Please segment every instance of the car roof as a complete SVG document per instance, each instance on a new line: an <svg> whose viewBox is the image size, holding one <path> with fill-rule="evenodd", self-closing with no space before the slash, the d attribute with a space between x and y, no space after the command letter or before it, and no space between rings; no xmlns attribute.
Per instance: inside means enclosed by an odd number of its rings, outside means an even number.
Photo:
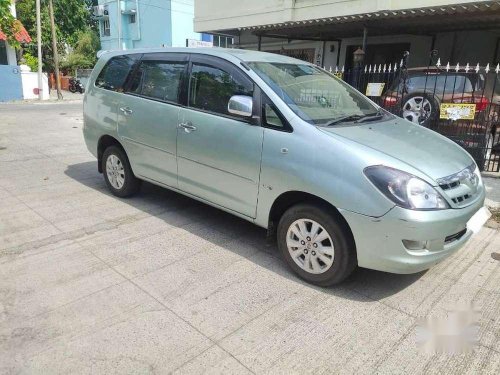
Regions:
<svg viewBox="0 0 500 375"><path fill-rule="evenodd" d="M283 55L252 50L234 49L214 47L204 48L186 48L165 47L163 48L147 48L124 50L101 51L98 56L108 58L121 55L143 53L183 53L200 54L219 57L231 61L237 60L247 62L273 62L299 64L311 64L307 62Z"/></svg>

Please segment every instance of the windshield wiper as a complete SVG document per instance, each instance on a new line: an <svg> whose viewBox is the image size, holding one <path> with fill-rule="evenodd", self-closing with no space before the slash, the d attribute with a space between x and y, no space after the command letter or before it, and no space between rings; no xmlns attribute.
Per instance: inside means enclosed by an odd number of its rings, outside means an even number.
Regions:
<svg viewBox="0 0 500 375"><path fill-rule="evenodd" d="M358 121L364 117L366 115L359 115L355 114L357 115L351 115L345 116L335 119L329 121L323 125L327 127L330 126L340 123L345 122Z"/></svg>
<svg viewBox="0 0 500 375"><path fill-rule="evenodd" d="M376 112L373 113L363 114L362 115L358 114L349 115L337 118L327 122L321 126L326 126L326 127L345 122L349 122L360 123L368 121L374 121L379 120L383 118L385 114L385 112L382 108L378 108Z"/></svg>
<svg viewBox="0 0 500 375"><path fill-rule="evenodd" d="M376 113L368 114L364 115L363 117L356 121L354 122L356 123L360 123L370 121L374 121L379 120L383 118L385 114L381 107L379 107Z"/></svg>

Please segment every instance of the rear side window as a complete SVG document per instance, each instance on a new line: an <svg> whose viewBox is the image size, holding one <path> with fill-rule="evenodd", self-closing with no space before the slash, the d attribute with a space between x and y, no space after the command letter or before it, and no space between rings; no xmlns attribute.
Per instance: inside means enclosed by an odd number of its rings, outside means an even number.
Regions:
<svg viewBox="0 0 500 375"><path fill-rule="evenodd" d="M407 79L406 84L408 92L411 93L419 91L434 92L441 94L465 93L469 93L479 89L477 86L476 89L468 76L457 74L443 74L438 75L434 74L425 75L411 76ZM396 81L393 86L393 90L397 89L401 92L402 86L401 82Z"/></svg>
<svg viewBox="0 0 500 375"><path fill-rule="evenodd" d="M109 60L100 73L95 83L96 86L105 89L119 92L123 92L123 86L133 66L137 59L135 55L125 55L114 57Z"/></svg>
<svg viewBox="0 0 500 375"><path fill-rule="evenodd" d="M182 76L186 67L187 63L176 61L172 62L166 61L159 61L147 60L142 62L131 81L129 92L154 99L178 103L179 91L181 84Z"/></svg>
<svg viewBox="0 0 500 375"><path fill-rule="evenodd" d="M235 76L226 71L219 68L203 64L193 63L190 81L189 106L200 109L221 114L228 115L228 103L231 96L236 95L242 95L253 96L253 85L250 80Z"/></svg>

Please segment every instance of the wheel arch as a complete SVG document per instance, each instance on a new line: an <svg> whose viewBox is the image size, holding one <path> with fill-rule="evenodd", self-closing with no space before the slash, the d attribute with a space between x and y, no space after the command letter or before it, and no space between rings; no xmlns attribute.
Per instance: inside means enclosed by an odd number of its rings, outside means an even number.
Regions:
<svg viewBox="0 0 500 375"><path fill-rule="evenodd" d="M307 203L317 205L325 208L345 227L352 239L353 243L355 243L352 231L349 225L343 216L337 208L325 199L309 193L301 191L287 191L278 196L274 201L269 212L268 223L268 236L275 236L278 223L282 215L291 207L300 203Z"/></svg>
<svg viewBox="0 0 500 375"><path fill-rule="evenodd" d="M99 174L103 172L102 167L102 160L103 154L106 149L107 148L113 145L120 147L125 153L126 154L125 150L121 143L115 138L112 136L108 135L104 135L99 138L97 149L98 167Z"/></svg>

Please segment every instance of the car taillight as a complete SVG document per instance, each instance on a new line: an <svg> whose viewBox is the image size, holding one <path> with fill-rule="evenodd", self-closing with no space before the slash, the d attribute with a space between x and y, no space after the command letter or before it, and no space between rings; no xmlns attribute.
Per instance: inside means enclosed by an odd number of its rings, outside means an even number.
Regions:
<svg viewBox="0 0 500 375"><path fill-rule="evenodd" d="M473 97L456 98L452 101L455 103L475 103L476 105L476 112L480 112L486 110L490 102L486 97L482 96L481 97L477 97L471 98Z"/></svg>
<svg viewBox="0 0 500 375"><path fill-rule="evenodd" d="M396 104L398 100L398 98L393 96L388 96L384 97L384 106L392 106Z"/></svg>

